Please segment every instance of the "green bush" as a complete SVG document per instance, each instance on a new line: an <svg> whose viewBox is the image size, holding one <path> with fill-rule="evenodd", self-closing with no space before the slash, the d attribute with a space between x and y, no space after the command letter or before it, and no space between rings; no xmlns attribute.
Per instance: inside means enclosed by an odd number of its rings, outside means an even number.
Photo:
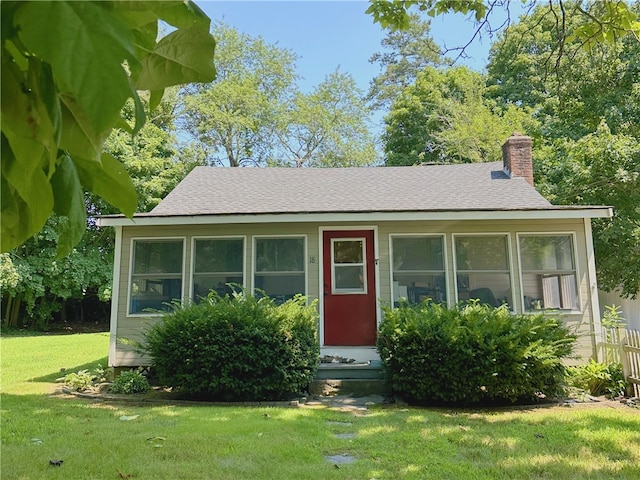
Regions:
<svg viewBox="0 0 640 480"><path fill-rule="evenodd" d="M315 377L319 359L316 302L308 306L305 297L298 296L278 306L268 297L257 298L243 292L232 296L221 297L212 294L201 302L184 307L175 307L173 312L166 315L145 334L146 350L152 357L154 370L162 384L173 387L190 395L227 401L276 400L304 391Z"/></svg>
<svg viewBox="0 0 640 480"><path fill-rule="evenodd" d="M144 393L148 391L150 387L148 380L139 370L132 370L121 372L116 378L110 390L114 393L121 394L129 394Z"/></svg>
<svg viewBox="0 0 640 480"><path fill-rule="evenodd" d="M415 306L404 305L394 309L383 307L384 319L379 329L377 345L382 361L384 371L392 389L412 402L423 403L467 405L527 401L534 401L542 395L553 398L561 393L565 370L561 359L571 354L576 339L558 320L540 315L511 315L506 306L494 308L476 303L451 309L429 302Z"/></svg>
<svg viewBox="0 0 640 480"><path fill-rule="evenodd" d="M567 373L567 385L584 390L595 396L617 397L625 394L626 388L626 382L621 363L599 363L591 359L589 363L573 367L569 367Z"/></svg>

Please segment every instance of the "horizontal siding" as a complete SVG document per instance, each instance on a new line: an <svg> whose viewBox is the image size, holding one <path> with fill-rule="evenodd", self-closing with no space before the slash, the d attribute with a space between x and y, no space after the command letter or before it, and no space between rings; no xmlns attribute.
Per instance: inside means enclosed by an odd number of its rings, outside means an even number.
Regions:
<svg viewBox="0 0 640 480"><path fill-rule="evenodd" d="M581 334L581 353L589 356L591 347L590 333L591 315L591 304L589 283L583 220L546 220L542 222L521 220L517 221L407 222L385 222L377 225L377 249L378 297L383 304L391 304L392 296L389 236L394 235L418 233L423 234L445 234L447 285L447 294L450 304L455 303L455 287L453 249L453 234L491 233L510 234L511 266L513 295L516 309L521 312L522 300L517 293L521 291L519 268L517 258L517 233L549 233L558 232L575 234L577 251L581 253L577 260L578 285L581 313L566 316L566 322ZM186 258L185 273L186 280L190 278L192 237L197 236L246 236L247 277L251 277L253 253L253 236L272 235L307 235L307 292L310 299L320 298L320 273L319 228L337 229L351 227L373 227L367 223L321 225L316 223L304 224L291 223L287 224L238 224L226 226L212 225L153 227L123 227L121 259L120 294L118 301L118 323L117 336L138 338L141 326L152 321L149 317L132 317L127 315L127 293L129 288L129 269L132 238L173 237L185 237ZM113 365L133 365L137 361L143 362L129 347L118 344L116 358L110 360ZM498 298L506 295L506 290L496 288ZM251 278L246 278L247 285L251 285Z"/></svg>

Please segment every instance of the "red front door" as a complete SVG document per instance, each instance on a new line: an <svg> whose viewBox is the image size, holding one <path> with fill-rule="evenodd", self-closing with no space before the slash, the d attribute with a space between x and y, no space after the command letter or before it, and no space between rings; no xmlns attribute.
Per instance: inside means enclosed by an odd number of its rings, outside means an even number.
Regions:
<svg viewBox="0 0 640 480"><path fill-rule="evenodd" d="M324 346L375 346L377 325L376 314L375 270L374 253L374 232L370 230L349 230L345 231L324 231L323 236L323 256Z"/></svg>

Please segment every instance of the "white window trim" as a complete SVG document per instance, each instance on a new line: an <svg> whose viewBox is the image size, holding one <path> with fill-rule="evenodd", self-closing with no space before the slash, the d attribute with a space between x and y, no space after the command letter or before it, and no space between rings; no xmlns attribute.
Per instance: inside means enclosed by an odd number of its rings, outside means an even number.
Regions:
<svg viewBox="0 0 640 480"><path fill-rule="evenodd" d="M252 255L251 278L250 284L252 289L250 291L253 296L255 293L255 282L257 258L257 240L262 239L272 239L295 238L302 238L304 242L303 264L304 282L304 290L303 295L308 298L309 294L308 289L308 275L309 269L307 264L308 262L308 234L285 234L283 235L254 235L252 238Z"/></svg>
<svg viewBox="0 0 640 480"><path fill-rule="evenodd" d="M366 258L367 244L366 237L352 237L348 238L341 238L331 239L331 279L332 295L366 295L368 290L367 271L367 256ZM355 266L361 266L363 270L363 290L349 289L337 289L335 279L335 263L334 246L336 241L362 241L362 262L360 263L348 264ZM343 266L347 264L339 264Z"/></svg>
<svg viewBox="0 0 640 480"><path fill-rule="evenodd" d="M246 288L247 282L247 235L226 235L214 236L204 235L202 236L193 236L191 239L191 256L190 271L191 273L189 281L189 299L193 300L194 277L195 273L195 260L196 252L195 248L197 240L225 240L242 239L243 243L242 275L243 279L242 285Z"/></svg>
<svg viewBox="0 0 640 480"><path fill-rule="evenodd" d="M456 306L460 302L458 295L458 273L456 245L456 237L469 237L473 236L482 237L493 236L502 237L506 237L507 241L507 264L509 268L510 285L511 291L512 303L510 311L512 312L516 312L518 307L518 293L515 288L514 261L513 263L511 232L492 232L478 233L480 232L466 233L459 232L452 234L453 269L455 292L455 302Z"/></svg>
<svg viewBox="0 0 640 480"><path fill-rule="evenodd" d="M186 284L185 280L186 276L187 253L186 244L186 236L173 236L169 237L156 236L152 237L130 237L130 252L128 276L127 300L126 311L127 312L126 317L138 317L142 318L149 317L157 317L162 316L162 313L156 313L152 312L144 313L131 313L131 295L133 279L134 245L136 241L176 241L181 240L183 245L182 271L181 273L182 279L181 296L180 301L184 302L185 296Z"/></svg>
<svg viewBox="0 0 640 480"><path fill-rule="evenodd" d="M394 271L393 258L393 238L404 237L440 237L442 241L443 253L443 270L445 278L445 294L447 301L447 306L451 305L451 301L449 285L450 273L448 267L448 259L447 238L445 233L417 233L414 232L410 233L389 233L389 258L390 300L391 309L395 308L393 294Z"/></svg>
<svg viewBox="0 0 640 480"><path fill-rule="evenodd" d="M569 310L557 309L545 311L526 311L524 305L524 296L523 273L520 241L520 237L533 236L570 236L572 240L573 260L575 268L576 284L576 294L578 306L582 306L580 291L580 275L578 258L576 231L554 231L552 232L517 232L516 235L517 258L519 274L520 288L520 302L522 302L522 313L534 315L539 313L552 314L557 314L553 312L561 312L565 314L579 314L583 313L582 309L576 310Z"/></svg>

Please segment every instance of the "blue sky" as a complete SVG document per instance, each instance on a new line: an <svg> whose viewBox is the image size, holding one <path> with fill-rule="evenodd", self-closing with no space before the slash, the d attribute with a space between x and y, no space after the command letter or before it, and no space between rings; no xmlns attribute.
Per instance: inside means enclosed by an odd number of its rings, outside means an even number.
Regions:
<svg viewBox="0 0 640 480"><path fill-rule="evenodd" d="M291 50L298 55L297 71L303 78L299 84L302 90L309 91L337 68L352 75L363 92L367 90L371 79L379 73L379 67L368 62L372 54L382 49L380 43L386 34L378 24L374 24L371 16L364 13L368 6L367 1L212 1L196 0L197 4L204 10L213 21L223 21L240 31L253 36L262 36L266 41ZM432 20L431 34L437 42L452 47L466 44L473 34L473 24L460 15L450 15ZM490 43L487 38L481 42L476 40L467 53L473 58L461 62L472 68L482 70L485 65Z"/></svg>

